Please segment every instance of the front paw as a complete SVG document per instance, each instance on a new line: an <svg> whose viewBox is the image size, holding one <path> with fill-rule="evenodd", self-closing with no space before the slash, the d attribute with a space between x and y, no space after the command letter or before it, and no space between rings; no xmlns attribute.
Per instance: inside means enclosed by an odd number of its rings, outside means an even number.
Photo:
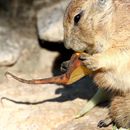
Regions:
<svg viewBox="0 0 130 130"><path fill-rule="evenodd" d="M86 67L91 70L94 71L101 69L102 67L100 64L99 54L98 56L97 54L93 55L83 54L85 53L81 54L80 59L81 60L82 60Z"/></svg>

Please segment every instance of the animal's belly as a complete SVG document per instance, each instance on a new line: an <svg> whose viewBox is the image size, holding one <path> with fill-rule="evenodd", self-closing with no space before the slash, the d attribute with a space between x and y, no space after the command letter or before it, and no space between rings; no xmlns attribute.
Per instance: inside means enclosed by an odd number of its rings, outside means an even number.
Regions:
<svg viewBox="0 0 130 130"><path fill-rule="evenodd" d="M124 91L123 92L130 90L130 73L122 73L122 74L118 72L112 72L108 71L110 72L102 72L98 73L94 76L94 80L97 85L102 88L112 89Z"/></svg>

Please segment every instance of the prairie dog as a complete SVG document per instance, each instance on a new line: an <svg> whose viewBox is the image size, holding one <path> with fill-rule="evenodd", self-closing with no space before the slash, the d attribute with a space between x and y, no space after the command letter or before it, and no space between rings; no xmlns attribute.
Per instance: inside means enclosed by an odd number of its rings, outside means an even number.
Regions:
<svg viewBox="0 0 130 130"><path fill-rule="evenodd" d="M95 72L93 77L96 84L101 88L108 89L115 93L117 92L113 98L110 108L109 115L109 122L107 118L107 122L101 121L99 124L100 127L108 125L112 120L118 127L130 128L130 70L130 0L72 0L66 10L64 18L64 30L65 48L72 49L77 52L87 52L87 54L81 55L81 58L86 66L86 67Z"/></svg>

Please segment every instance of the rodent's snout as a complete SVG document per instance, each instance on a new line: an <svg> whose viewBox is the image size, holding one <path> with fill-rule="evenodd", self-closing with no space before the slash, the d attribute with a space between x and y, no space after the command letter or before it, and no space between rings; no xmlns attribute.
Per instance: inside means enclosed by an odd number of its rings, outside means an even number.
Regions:
<svg viewBox="0 0 130 130"><path fill-rule="evenodd" d="M74 39L66 39L65 38L64 43L65 48L70 49L71 49L76 52L84 52L85 51L87 47L86 44L85 44L81 42L77 39L78 40Z"/></svg>
<svg viewBox="0 0 130 130"><path fill-rule="evenodd" d="M68 45L67 40L64 40L64 45L66 49L70 49L72 48Z"/></svg>
<svg viewBox="0 0 130 130"><path fill-rule="evenodd" d="M68 49L72 49L68 46L67 45L67 44L64 43L65 48Z"/></svg>

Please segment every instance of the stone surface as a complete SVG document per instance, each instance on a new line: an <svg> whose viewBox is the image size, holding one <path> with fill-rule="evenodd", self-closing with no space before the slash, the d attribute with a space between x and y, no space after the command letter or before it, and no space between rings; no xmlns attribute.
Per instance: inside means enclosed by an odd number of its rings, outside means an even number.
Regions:
<svg viewBox="0 0 130 130"><path fill-rule="evenodd" d="M34 21L33 19L35 15L36 14L32 12L34 12L31 5L29 4L32 4L32 1L30 1L26 2L25 0L19 1L15 0L9 1L11 0L2 0L0 3L0 18L1 16L0 23L0 66L7 66L12 65L16 63L20 57L24 48L26 48L25 42L28 41L27 44L29 43L29 40L27 40L30 36L25 32L29 32L34 38L33 37L33 42L38 43L37 41ZM30 26L31 28L31 29L29 28ZM33 35L32 33L33 31ZM25 35L26 34L28 35ZM31 39L30 40L31 42Z"/></svg>
<svg viewBox="0 0 130 130"><path fill-rule="evenodd" d="M95 108L91 111L85 116L79 119L74 119L75 115L83 108L87 100L95 93L96 89L94 88L90 78L85 78L75 84L67 87L60 85L30 85L21 83L8 76L8 79L4 78L3 82L0 85L1 90L0 93L0 97L7 97L18 102L16 103L7 100L3 100L0 104L0 129L5 130L11 130L9 129L16 130L87 130L98 130L97 126L97 122L101 119L105 118L108 112L106 107L99 106ZM53 75L52 70L53 64L55 60L58 55L58 52L54 52L44 49L39 49L40 53L37 55L33 54L27 57L24 54L19 61L15 66L9 67L8 71L12 72L18 76L28 79L49 77ZM110 130L111 126L105 129ZM28 71L31 67L33 70ZM29 58L31 60L25 60ZM7 71L5 68L4 72Z"/></svg>
<svg viewBox="0 0 130 130"><path fill-rule="evenodd" d="M108 112L106 108L102 108L99 107L95 108L92 110L85 116L77 120L75 119L70 119L69 121L58 126L55 130L112 130L111 126L106 128L99 128L97 127L97 123L102 119L100 118L104 118ZM102 114L101 112L102 110ZM102 115L103 114L105 115Z"/></svg>
<svg viewBox="0 0 130 130"><path fill-rule="evenodd" d="M33 24L33 21L30 25L30 23L26 24L20 23L14 22L14 20L9 20L11 19L7 18L3 20L0 20L0 66L7 66L15 64L18 60L22 54L24 49L26 48L27 49L28 44L32 44L33 43L38 44L37 36L36 34L36 30ZM23 20L19 21L21 22ZM31 52L31 47L30 50ZM33 45L32 46L33 48Z"/></svg>
<svg viewBox="0 0 130 130"><path fill-rule="evenodd" d="M61 1L66 1L64 0L41 0L43 1L39 0L34 0L34 2L33 2L36 9L39 10L41 8L52 5L53 4L57 3Z"/></svg>
<svg viewBox="0 0 130 130"><path fill-rule="evenodd" d="M9 25L9 22L6 21L2 21L1 19L0 24L0 66L5 66L14 64L18 59L20 55L22 47L21 48L20 38L12 29Z"/></svg>
<svg viewBox="0 0 130 130"><path fill-rule="evenodd" d="M67 88L62 87L64 86L52 85L29 85L20 83L11 78L8 77L8 82L0 85L1 90L0 94L1 98L2 96L7 97L13 99L17 101L21 101L21 103L25 102L26 103L25 104L15 103L11 102L7 100L2 100L2 102L0 112L0 128L3 130L11 130L9 129L18 130L42 130L87 130L85 129L94 130L98 130L97 126L97 122L101 119L105 118L107 114L108 113L106 108L97 107L95 108L84 117L79 119L74 119L75 116L79 111L85 104L88 97L91 96L89 90L92 90L85 80ZM34 104L27 105L26 102L38 102L40 103ZM17 74L27 78L29 76L18 73ZM49 73L45 72L43 77L47 77ZM32 77L39 77L39 76L35 74L36 75L32 75ZM79 86L83 83L87 84L83 86ZM110 127L105 130L109 130L112 128ZM85 96L85 94L89 92L89 94ZM88 87L86 90L86 86Z"/></svg>
<svg viewBox="0 0 130 130"><path fill-rule="evenodd" d="M0 15L5 15L3 16L7 15L5 16L10 16L10 18L16 18L16 20L20 18L28 18L32 16L33 8L33 4L34 0L10 0L12 1L8 0L1 0L0 3Z"/></svg>
<svg viewBox="0 0 130 130"><path fill-rule="evenodd" d="M40 39L44 39L43 40L56 42L63 41L63 17L65 10L65 9L69 2L69 0L67 1L62 1L57 4L55 4L46 8L41 9L38 13L37 16L37 23L39 35Z"/></svg>

